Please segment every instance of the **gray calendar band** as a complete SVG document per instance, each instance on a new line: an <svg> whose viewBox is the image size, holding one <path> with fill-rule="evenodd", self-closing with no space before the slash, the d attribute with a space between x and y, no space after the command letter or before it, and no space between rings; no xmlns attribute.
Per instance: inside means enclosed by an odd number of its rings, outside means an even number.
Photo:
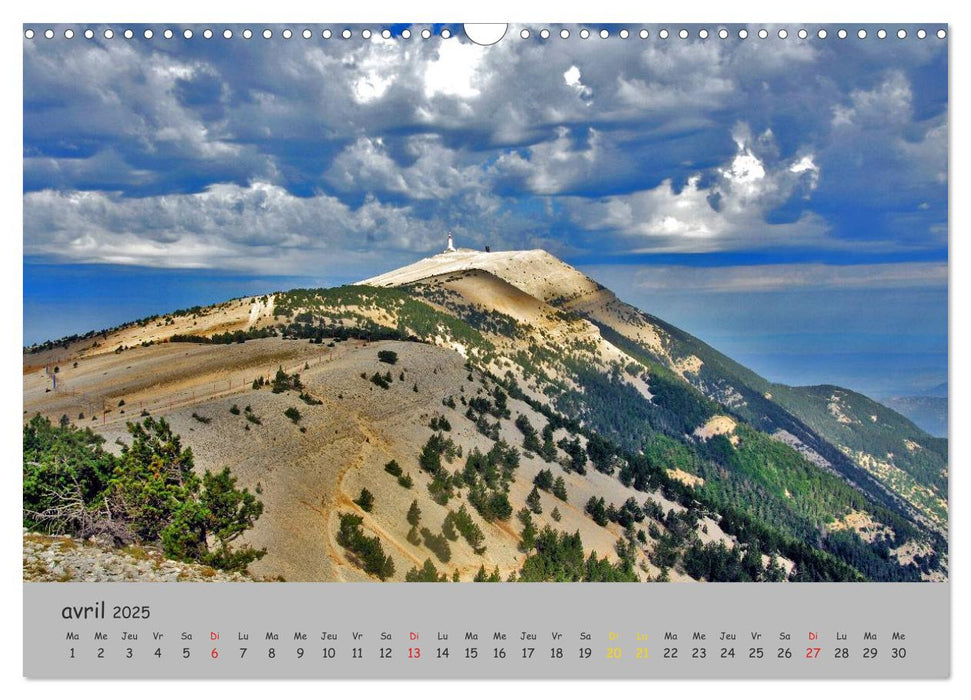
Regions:
<svg viewBox="0 0 971 700"><path fill-rule="evenodd" d="M521 584L159 583L147 584L25 583L24 588L24 675L31 678L945 678L950 674L950 584Z"/></svg>

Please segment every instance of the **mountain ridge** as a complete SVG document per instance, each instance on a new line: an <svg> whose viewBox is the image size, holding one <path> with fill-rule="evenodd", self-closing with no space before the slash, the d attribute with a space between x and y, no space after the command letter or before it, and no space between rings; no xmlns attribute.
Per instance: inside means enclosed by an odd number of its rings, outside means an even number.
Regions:
<svg viewBox="0 0 971 700"><path fill-rule="evenodd" d="M846 389L827 403L816 389L774 385L691 335L618 299L609 289L542 250L485 253L461 250L437 255L345 287L280 292L157 317L25 353L25 407L56 417L111 394L168 413L207 465L217 466L240 419L202 423L195 415L228 416L231 400L252 400L256 414L282 413L285 397L247 388L241 365L270 375L279 357L289 372L300 371L311 398L300 431L268 423L260 429L273 439L253 444L254 456L239 463L243 483L262 484L272 505L251 540L271 551L256 573L296 580L355 579L353 559L333 536L319 547L294 523L324 519L328 533L336 532L341 509L359 512L360 526L391 548L399 577L438 541L401 530L393 514L406 495L446 520L458 503L467 503L488 544L484 555L452 546L454 556L437 560L467 578L477 566L498 566L502 577L570 576L677 578L713 580L774 580L781 568L798 580L864 577L882 581L946 578L946 443L936 442L903 418ZM563 532L578 528L585 557L597 551L609 563L549 573L551 553L567 543L529 546L540 526ZM381 465L388 456L409 467L416 490L382 486L374 513L358 511L352 491L387 481ZM529 487L549 468L566 479L568 492L584 494L586 504L532 496ZM186 385L203 386L217 376L230 378L222 393L158 402ZM297 492L323 488L321 506L288 504L286 488L265 480L273 473ZM309 480L294 479L298 463L314 464L325 452L342 467ZM293 539L333 563L323 568L294 566ZM166 380L155 357L177 358L182 347L196 360ZM471 449L511 459L501 479L469 455ZM115 407L97 428L108 438L124 440L122 409ZM327 443L335 429L358 459L349 465ZM375 361L374 344L404 359L398 370ZM273 457L278 441L297 441L283 462ZM359 417L350 433L333 420L342 413ZM54 392L45 369L53 361L62 369ZM157 369L136 385L129 380L147 362ZM505 520L520 505L521 534ZM491 502L507 501L513 510L492 511ZM529 515L527 495L541 511ZM547 518L555 505L563 521ZM451 427L443 432L436 413Z"/></svg>

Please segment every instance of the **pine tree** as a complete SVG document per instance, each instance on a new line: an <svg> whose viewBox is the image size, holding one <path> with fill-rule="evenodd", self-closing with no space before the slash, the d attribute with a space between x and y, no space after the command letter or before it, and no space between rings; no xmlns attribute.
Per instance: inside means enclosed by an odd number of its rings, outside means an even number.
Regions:
<svg viewBox="0 0 971 700"><path fill-rule="evenodd" d="M425 561L423 566L420 570L414 566L406 575L406 582L443 582L447 580L444 574L440 575L430 558Z"/></svg>
<svg viewBox="0 0 971 700"><path fill-rule="evenodd" d="M568 500L565 482L562 476L558 476L555 481L552 488L552 492L555 497L565 502Z"/></svg>
<svg viewBox="0 0 971 700"><path fill-rule="evenodd" d="M366 488L362 488L359 498L353 501L366 512L371 512L374 504L374 495Z"/></svg>
<svg viewBox="0 0 971 700"><path fill-rule="evenodd" d="M417 500L414 500L409 509L407 515L407 521L411 526L416 526L420 523L421 511L418 506Z"/></svg>
<svg viewBox="0 0 971 700"><path fill-rule="evenodd" d="M540 496L536 486L535 485L528 496L527 495L526 504L533 513L538 514L542 514L542 509Z"/></svg>
<svg viewBox="0 0 971 700"><path fill-rule="evenodd" d="M527 512L527 518L524 523L524 527L521 535L520 550L527 553L531 552L535 546L536 540L537 530Z"/></svg>
<svg viewBox="0 0 971 700"><path fill-rule="evenodd" d="M535 486L545 491L550 491L552 488L554 483L552 473L549 469L543 469L539 471L534 479Z"/></svg>
<svg viewBox="0 0 971 700"><path fill-rule="evenodd" d="M558 522L561 520L561 516L560 512L557 507L554 507L550 515L554 521Z"/></svg>

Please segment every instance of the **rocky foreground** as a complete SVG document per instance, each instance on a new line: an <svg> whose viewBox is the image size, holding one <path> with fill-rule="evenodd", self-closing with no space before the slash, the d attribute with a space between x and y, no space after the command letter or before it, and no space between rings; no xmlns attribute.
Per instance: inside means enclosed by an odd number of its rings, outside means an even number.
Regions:
<svg viewBox="0 0 971 700"><path fill-rule="evenodd" d="M247 575L221 571L204 565L184 563L167 559L158 551L138 546L115 549L91 540L81 540L66 536L52 536L24 531L23 539L23 581L44 582L238 582L254 580Z"/></svg>

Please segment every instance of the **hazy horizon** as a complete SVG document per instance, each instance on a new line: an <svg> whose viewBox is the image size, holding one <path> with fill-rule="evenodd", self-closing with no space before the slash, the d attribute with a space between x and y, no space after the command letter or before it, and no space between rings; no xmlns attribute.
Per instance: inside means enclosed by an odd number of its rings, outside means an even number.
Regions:
<svg viewBox="0 0 971 700"><path fill-rule="evenodd" d="M456 24L449 39L402 38L403 25L368 40L280 39L241 39L234 24L233 40L93 39L24 42L24 340L27 344L110 326L156 313L294 286L334 286L396 268L442 249L446 231L454 230L457 245L478 249L544 248L612 289L619 297L698 337L775 382L840 384L875 397L918 392L947 380L948 159L947 43L933 38L903 42L891 53L878 40L698 39L641 38L581 40L520 39L517 26L496 47L470 45Z"/></svg>

